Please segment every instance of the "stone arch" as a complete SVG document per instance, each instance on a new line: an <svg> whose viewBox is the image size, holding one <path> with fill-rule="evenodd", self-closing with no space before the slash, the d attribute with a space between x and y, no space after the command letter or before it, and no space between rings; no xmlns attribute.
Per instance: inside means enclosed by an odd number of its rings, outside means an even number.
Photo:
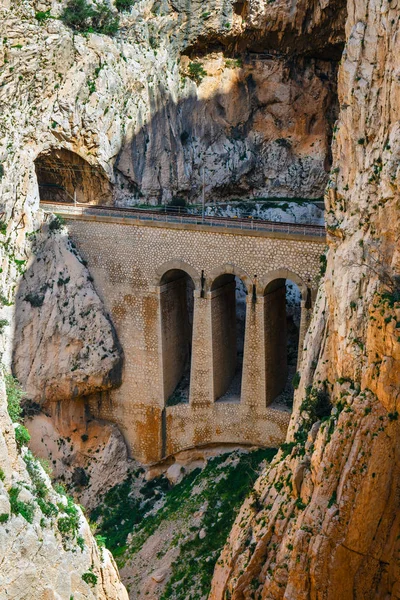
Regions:
<svg viewBox="0 0 400 600"><path fill-rule="evenodd" d="M166 406L189 402L193 338L194 300L196 285L201 285L201 280L194 268L180 260L173 260L165 263L157 270L157 287L159 298L160 330L161 338L162 366L163 395Z"/></svg>
<svg viewBox="0 0 400 600"><path fill-rule="evenodd" d="M257 284L257 295L264 296L266 292L269 285L276 280L282 279L286 280L288 279L292 281L299 287L301 294L302 300L306 300L308 295L308 286L300 276L294 272L290 270L285 268L281 268L268 273L259 280Z"/></svg>
<svg viewBox="0 0 400 600"><path fill-rule="evenodd" d="M84 204L112 204L113 198L112 185L102 167L98 165L92 165L79 154L65 148L52 146L39 153L34 162L41 201L63 202L67 203L76 202Z"/></svg>
<svg viewBox="0 0 400 600"><path fill-rule="evenodd" d="M292 379L296 371L300 349L300 340L301 322L306 301L309 296L309 290L307 285L297 273L285 268L281 268L268 273L257 283L257 294L262 297L264 314L265 371L266 395L267 406L283 392L285 401L289 401L293 393ZM296 300L288 305L288 281L295 284L300 292L301 299L299 307ZM296 312L300 308L300 313Z"/></svg>
<svg viewBox="0 0 400 600"><path fill-rule="evenodd" d="M201 276L194 267L184 261L180 259L174 259L164 263L157 268L155 274L153 281L153 286L158 287L161 283L161 281L168 271L182 271L186 273L192 280L196 291L200 292L202 288L202 283Z"/></svg>
<svg viewBox="0 0 400 600"><path fill-rule="evenodd" d="M253 281L249 274L244 270L236 265L230 263L226 263L212 270L206 277L205 283L206 291L211 291L213 284L217 279L223 275L232 275L237 277L242 280L246 288L247 293L251 294L252 291Z"/></svg>
<svg viewBox="0 0 400 600"><path fill-rule="evenodd" d="M245 344L247 301L252 294L253 282L248 273L238 266L227 263L211 271L206 280L207 297L210 303L213 375L213 395L215 401L239 402L241 397Z"/></svg>

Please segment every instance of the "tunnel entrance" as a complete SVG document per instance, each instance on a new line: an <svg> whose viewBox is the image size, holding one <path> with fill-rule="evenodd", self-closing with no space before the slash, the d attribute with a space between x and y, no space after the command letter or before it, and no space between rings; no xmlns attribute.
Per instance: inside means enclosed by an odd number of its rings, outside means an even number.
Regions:
<svg viewBox="0 0 400 600"><path fill-rule="evenodd" d="M293 397L294 393L293 380L297 370L301 309L301 295L299 287L292 280L276 279L268 284L264 292L265 357L266 404L268 405L273 402L279 403L291 407L293 403Z"/></svg>
<svg viewBox="0 0 400 600"><path fill-rule="evenodd" d="M38 155L35 161L35 167L41 201L70 203L75 201L79 203L96 204L112 204L112 186L100 167L94 167L79 155L66 149L53 148Z"/></svg>
<svg viewBox="0 0 400 600"><path fill-rule="evenodd" d="M246 297L247 293L246 286L240 278L231 274L223 274L216 278L211 287L213 370L214 400L220 402L240 402L241 396L246 316Z"/></svg>
<svg viewBox="0 0 400 600"><path fill-rule="evenodd" d="M160 299L161 321L162 349L164 401L166 405L171 406L176 404L189 402L192 347L193 317L194 292L195 286L193 280L185 271L178 269L171 269L162 276L160 283Z"/></svg>

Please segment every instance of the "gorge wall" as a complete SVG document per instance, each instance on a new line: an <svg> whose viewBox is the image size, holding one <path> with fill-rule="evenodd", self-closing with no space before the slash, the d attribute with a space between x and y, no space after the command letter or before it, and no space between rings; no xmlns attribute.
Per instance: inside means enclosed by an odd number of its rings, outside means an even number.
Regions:
<svg viewBox="0 0 400 600"><path fill-rule="evenodd" d="M258 481L252 498L243 506L215 572L211 598L282 598L369 599L399 597L399 445L400 357L399 226L399 141L398 64L396 55L399 44L398 4L372 1L355 2L349 1L346 29L347 42L339 73L339 99L341 108L333 145L334 167L327 195L329 246L327 269L306 343L307 349L301 367L301 379L286 443L269 470Z"/></svg>
<svg viewBox="0 0 400 600"><path fill-rule="evenodd" d="M193 201L200 200L204 175L207 199L216 200L227 197L282 196L314 198L322 196L328 177L332 128L338 110L336 90L337 62L343 42L344 7L311 6L301 1L291 12L287 1L278 4L219 2L161 3L148 0L135 3L131 12L121 14L121 29L115 38L97 34L75 35L55 17L37 21L35 15L42 10L57 18L65 4L55 1L9 3L3 0L2 86L0 99L11 109L2 115L3 125L12 125L6 139L13 137L20 168L25 164L32 176L30 196L35 195L33 160L43 155L37 171L41 182L54 183L50 168L58 165L60 181L71 195L67 151L73 151L89 163L91 171L74 161L86 183L81 201L104 202L112 195L120 203L167 201L176 195ZM6 174L11 165L10 146L4 141L1 157ZM63 149L52 158L48 153L52 149ZM105 184L108 178L114 184L113 191ZM93 186L97 175L97 182L105 178L104 184Z"/></svg>

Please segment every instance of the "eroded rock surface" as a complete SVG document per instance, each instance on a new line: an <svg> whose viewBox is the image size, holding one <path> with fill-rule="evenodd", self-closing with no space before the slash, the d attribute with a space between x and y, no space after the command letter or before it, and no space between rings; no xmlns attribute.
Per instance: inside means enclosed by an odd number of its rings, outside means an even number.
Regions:
<svg viewBox="0 0 400 600"><path fill-rule="evenodd" d="M1 88L0 98L9 108L2 115L0 123L7 132L0 153L7 176L14 163L31 171L30 195L37 193L32 162L41 154L37 169L43 197L59 196L50 167L58 164L58 182L65 190L66 199L73 197L73 172L59 157L72 150L85 159L93 170L82 169L82 181L77 190L78 200L107 203L107 185L95 189L89 184L97 172L98 181L107 176L114 185L114 199L121 203L166 201L177 195L193 201L200 200L204 174L207 198L215 200L240 194L315 198L321 196L328 177L331 133L337 111L336 88L336 66L344 36L344 6L333 2L311 4L304 0L291 9L287 1L271 4L263 1L170 3L143 0L121 16L121 32L113 39L103 35L74 35L61 21L51 18L39 22L35 17L36 11L50 10L50 15L59 16L65 3L47 0L39 3L31 1L11 6L2 4ZM201 68L202 77L191 74L191 64ZM65 149L55 158L48 154L52 148Z"/></svg>
<svg viewBox="0 0 400 600"><path fill-rule="evenodd" d="M0 599L27 600L41 598L48 600L64 600L72 597L76 600L125 600L129 596L121 583L113 558L107 550L98 548L85 518L79 508L75 507L76 521L73 534L67 533L60 523L71 517L64 510L67 506L67 499L51 488L49 479L39 464L33 459L29 460L31 476L15 444L14 429L7 412L4 386L2 382L0 400L0 511L1 515L0 536Z"/></svg>
<svg viewBox="0 0 400 600"><path fill-rule="evenodd" d="M287 442L268 471L258 480L253 497L243 507L215 570L211 598L309 599L319 597L331 600L399 598L399 454L400 326L398 157L399 153L398 53L398 4L371 1L355 2L348 0L347 43L339 74L339 97L341 108L334 146L334 168L328 192L328 216L329 248L326 273L311 327L305 343L306 349L301 367L301 379Z"/></svg>
<svg viewBox="0 0 400 600"><path fill-rule="evenodd" d="M26 269L19 283L15 305L15 326L13 369L24 389L28 400L41 406L46 403L73 399L109 389L121 383L122 352L110 320L106 317L102 303L93 287L89 273L69 238L66 230L55 219L36 234L31 257L26 265Z"/></svg>

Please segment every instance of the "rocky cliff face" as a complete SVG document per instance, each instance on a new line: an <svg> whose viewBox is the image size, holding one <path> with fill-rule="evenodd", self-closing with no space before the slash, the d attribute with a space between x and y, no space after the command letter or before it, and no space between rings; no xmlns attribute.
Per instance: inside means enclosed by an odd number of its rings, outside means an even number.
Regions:
<svg viewBox="0 0 400 600"><path fill-rule="evenodd" d="M398 164L399 146L398 66L396 52L398 45L398 5L394 3L349 0L346 30L347 43L339 73L339 98L341 110L335 132L333 172L327 195L329 244L327 268L313 320L305 345L306 349L301 368L301 379L287 441L272 466L258 481L253 496L243 506L215 571L211 598L234 598L303 599L398 598L400 593L398 552L399 536L398 516L400 363L399 208Z"/></svg>
<svg viewBox="0 0 400 600"><path fill-rule="evenodd" d="M113 199L121 203L165 201L176 195L195 201L200 199L204 177L207 198L215 200L226 197L271 195L314 198L322 195L328 177L332 126L337 112L336 85L336 64L343 39L344 12L341 7L300 2L290 11L288 3L242 2L157 2L142 0L121 17L121 30L115 38L95 34L75 35L54 17L38 21L34 15L45 11L57 18L64 5L54 0L11 4L2 0L1 99L10 109L2 114L2 126L9 129L0 153L6 175L16 161L19 173L27 168L31 197L36 194L36 174L44 197L61 195L55 184L65 188L65 200L77 193L78 200L104 203ZM66 155L70 150L86 160L86 166ZM106 181L114 183L113 193Z"/></svg>
<svg viewBox="0 0 400 600"><path fill-rule="evenodd" d="M15 300L15 317L14 350L12 360L14 372L21 382L30 401L39 405L76 398L108 389L120 383L122 363L121 351L111 323L104 314L103 306L92 285L89 274L68 236L67 231L58 220L53 220L33 236L31 257L25 265L26 269L19 282Z"/></svg>
<svg viewBox="0 0 400 600"><path fill-rule="evenodd" d="M58 600L71 598L80 599L124 600L128 596L121 582L111 554L104 548L98 548L80 508L70 503L64 495L55 492L51 487L50 480L40 465L27 450L23 450L23 459L15 443L14 429L7 412L4 386L2 382L0 403L0 597L24 600L40 598L51 600Z"/></svg>

